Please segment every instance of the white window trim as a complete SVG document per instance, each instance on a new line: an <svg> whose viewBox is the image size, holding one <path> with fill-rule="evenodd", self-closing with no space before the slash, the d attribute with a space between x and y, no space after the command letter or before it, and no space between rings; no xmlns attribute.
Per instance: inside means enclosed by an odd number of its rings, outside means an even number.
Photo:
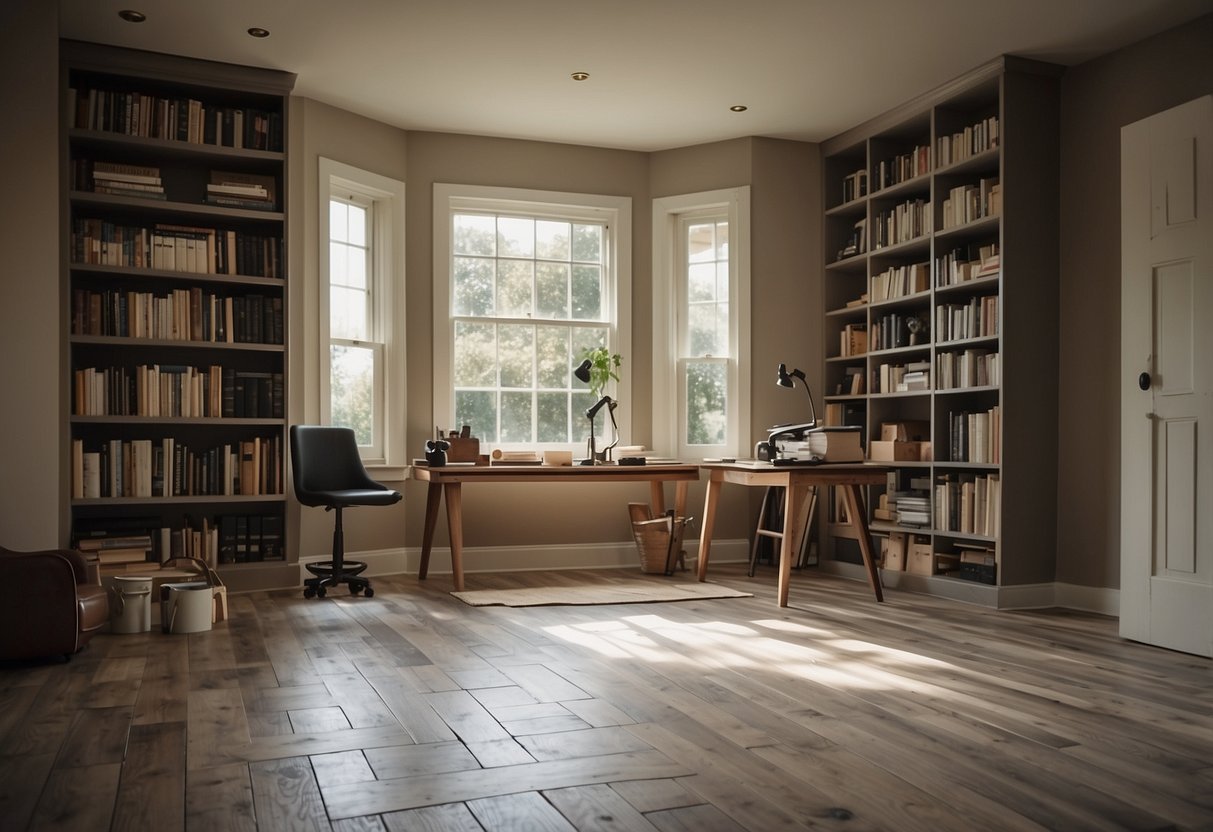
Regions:
<svg viewBox="0 0 1213 832"><path fill-rule="evenodd" d="M321 424L328 424L330 419L330 384L329 361L330 335L329 304L329 200L335 189L369 198L374 203L372 236L374 289L379 295L376 305L377 323L384 338L382 375L383 395L381 416L383 451L382 457L364 459L366 466L379 481L398 481L406 478L408 457L405 441L407 391L405 337L405 186L403 182L319 156L318 184L319 202L317 238L319 353L318 405Z"/></svg>
<svg viewBox="0 0 1213 832"><path fill-rule="evenodd" d="M615 385L618 403L615 415L625 445L631 434L631 375L628 371L631 347L631 198L513 188L435 183L433 194L434 249L433 388L434 425L455 428L453 387L450 383L454 350L451 316L452 292L452 215L458 210L521 212L538 216L548 213L562 217L605 223L609 228L605 278L608 313L609 349L622 355L621 380ZM575 442L564 445L543 445L584 451L583 444ZM482 454L492 449L482 447Z"/></svg>
<svg viewBox="0 0 1213 832"><path fill-rule="evenodd" d="M707 447L711 455L750 456L750 412L751 317L750 310L750 187L742 187L666 197L654 199L652 217L653 277L652 331L653 339L653 444L658 453L690 460L691 452L682 442L678 416L683 408L681 386L677 379L679 294L677 268L679 220L686 213L713 208L726 208L729 222L730 340L736 347L736 354L729 363L726 443L722 446L696 446L696 457Z"/></svg>

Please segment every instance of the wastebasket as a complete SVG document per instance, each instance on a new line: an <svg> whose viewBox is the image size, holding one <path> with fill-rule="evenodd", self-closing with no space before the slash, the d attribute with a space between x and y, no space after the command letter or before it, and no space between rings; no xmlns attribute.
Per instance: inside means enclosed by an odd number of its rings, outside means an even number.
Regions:
<svg viewBox="0 0 1213 832"><path fill-rule="evenodd" d="M206 582L187 582L183 583L165 583L160 588L161 620L162 632L179 634L209 631L212 626L212 589Z"/></svg>
<svg viewBox="0 0 1213 832"><path fill-rule="evenodd" d="M113 576L109 591L110 597L111 632L119 634L130 634L148 632L151 628L151 606L152 578L144 576Z"/></svg>

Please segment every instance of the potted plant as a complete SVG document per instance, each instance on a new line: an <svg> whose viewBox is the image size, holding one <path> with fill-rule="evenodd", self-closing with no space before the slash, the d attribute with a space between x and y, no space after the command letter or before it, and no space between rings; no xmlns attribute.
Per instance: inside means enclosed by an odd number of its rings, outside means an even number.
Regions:
<svg viewBox="0 0 1213 832"><path fill-rule="evenodd" d="M598 347L585 350L582 355L582 359L589 362L587 383L592 397L597 400L602 396L608 383L612 380L618 382L620 378L618 370L622 362L621 356L617 353L612 353L605 347Z"/></svg>

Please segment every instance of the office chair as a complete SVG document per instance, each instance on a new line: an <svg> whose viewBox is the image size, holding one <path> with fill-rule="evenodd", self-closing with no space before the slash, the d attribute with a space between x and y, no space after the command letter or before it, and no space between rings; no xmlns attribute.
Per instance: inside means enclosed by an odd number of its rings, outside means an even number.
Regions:
<svg viewBox="0 0 1213 832"><path fill-rule="evenodd" d="M374 595L369 578L359 577L368 564L358 561L345 561L344 556L342 514L344 508L352 506L382 506L395 504L402 498L401 494L371 480L360 459L353 429L340 427L292 425L289 432L295 494L302 505L335 511L332 560L306 564L306 568L316 577L305 579L304 598L325 597L327 587L348 583L352 595L364 591L367 598Z"/></svg>

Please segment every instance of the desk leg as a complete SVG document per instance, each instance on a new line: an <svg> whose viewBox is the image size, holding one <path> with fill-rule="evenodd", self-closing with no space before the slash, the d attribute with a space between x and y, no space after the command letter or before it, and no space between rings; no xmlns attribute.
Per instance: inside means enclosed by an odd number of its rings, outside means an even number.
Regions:
<svg viewBox="0 0 1213 832"><path fill-rule="evenodd" d="M698 555L698 580L701 582L705 581L715 514L722 481L714 478L708 481L707 486Z"/></svg>
<svg viewBox="0 0 1213 832"><path fill-rule="evenodd" d="M869 581L878 602L883 602L883 594L879 575L874 554L874 549L861 492L860 486L852 484L843 486L843 492L847 505L848 511L856 524L862 556L868 575Z"/></svg>
<svg viewBox="0 0 1213 832"><path fill-rule="evenodd" d="M655 480L650 483L650 499L653 515L655 517L659 517L665 514L664 493L664 482Z"/></svg>
<svg viewBox="0 0 1213 832"><path fill-rule="evenodd" d="M419 580L424 580L427 576L434 535L442 491L442 485L432 482L428 486L424 531L423 536L423 543L419 568Z"/></svg>
<svg viewBox="0 0 1213 832"><path fill-rule="evenodd" d="M443 485L446 500L449 536L450 542L452 572L456 592L464 590L464 579L462 559L462 521L461 484L457 482L451 482Z"/></svg>
<svg viewBox="0 0 1213 832"><path fill-rule="evenodd" d="M784 522L781 543L779 566L778 593L778 605L783 608L788 605L791 568L797 552L796 548L798 535L796 529L808 489L805 485L791 481L785 488Z"/></svg>

